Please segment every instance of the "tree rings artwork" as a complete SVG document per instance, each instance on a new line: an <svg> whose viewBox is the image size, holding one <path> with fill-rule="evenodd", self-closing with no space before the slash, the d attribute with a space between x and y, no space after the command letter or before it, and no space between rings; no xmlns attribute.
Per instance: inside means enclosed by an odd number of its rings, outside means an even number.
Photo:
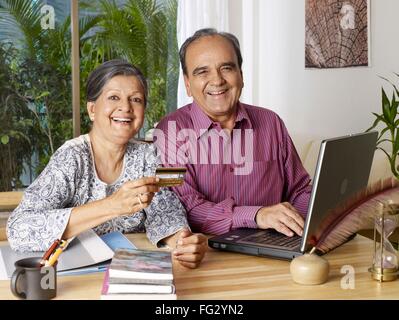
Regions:
<svg viewBox="0 0 399 320"><path fill-rule="evenodd" d="M328 0L306 0L306 10L305 63L305 68L337 68L369 65L368 12L369 7L368 0L354 0L350 1Z"/></svg>

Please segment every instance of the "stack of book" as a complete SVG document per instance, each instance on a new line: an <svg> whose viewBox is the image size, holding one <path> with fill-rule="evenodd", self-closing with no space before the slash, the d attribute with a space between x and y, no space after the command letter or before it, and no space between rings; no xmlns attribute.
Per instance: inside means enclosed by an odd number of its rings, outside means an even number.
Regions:
<svg viewBox="0 0 399 320"><path fill-rule="evenodd" d="M133 249L117 249L109 267L105 275L101 295L101 300L169 300L176 299L175 288L173 278L171 253L162 251L153 251Z"/></svg>

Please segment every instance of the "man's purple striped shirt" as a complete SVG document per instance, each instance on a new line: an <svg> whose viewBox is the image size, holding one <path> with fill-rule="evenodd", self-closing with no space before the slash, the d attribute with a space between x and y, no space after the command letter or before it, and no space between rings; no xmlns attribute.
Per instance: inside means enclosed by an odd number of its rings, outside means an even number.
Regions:
<svg viewBox="0 0 399 320"><path fill-rule="evenodd" d="M158 136L155 142L161 154L162 161L164 166L183 166L169 159L176 157L179 163L179 154L191 155L191 161L184 165L187 169L184 185L173 188L186 209L190 225L194 231L212 234L221 234L235 228L256 228L255 216L258 210L262 207L274 205L285 201L291 203L302 215L306 215L311 189L309 176L302 164L284 124L277 114L267 109L239 103L234 129L241 129L239 136L234 134L228 135L231 145L231 149L238 148L244 157L246 151L250 150L253 155L251 173L244 175L235 175L235 169L243 166L236 163L226 163L223 157L226 152L226 141L219 137L220 144L218 149L211 148L211 143L205 134L212 129L221 130L220 124L211 120L200 108L194 101L162 119L157 128L162 130L167 142L163 144ZM201 160L199 154L193 155L192 149L187 148L187 139L180 141L170 129L176 127L177 137L183 128L196 133L197 141L197 148L206 141L210 151L206 156L208 161ZM253 143L245 149L245 137L246 133L245 129L253 131ZM219 158L217 163L211 159L219 151Z"/></svg>

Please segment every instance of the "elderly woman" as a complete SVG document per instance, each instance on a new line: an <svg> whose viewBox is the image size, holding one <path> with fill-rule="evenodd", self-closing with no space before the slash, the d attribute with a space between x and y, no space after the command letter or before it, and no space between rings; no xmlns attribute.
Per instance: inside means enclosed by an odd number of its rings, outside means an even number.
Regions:
<svg viewBox="0 0 399 320"><path fill-rule="evenodd" d="M206 248L206 239L202 234L191 234L186 218L185 210L173 192L166 188L158 188L155 170L159 163L154 146L150 144L135 142L131 140L143 124L145 107L147 99L147 83L141 72L134 66L122 60L113 60L104 63L94 70L89 77L87 85L87 110L93 125L89 134L67 141L54 154L46 167L37 179L26 189L22 202L10 216L7 226L7 235L11 247L18 251L44 251L57 239L68 239L92 227L98 235L118 230L125 233L146 231L147 236L152 243L158 246L167 245L174 249L174 256L182 265L192 268L197 267L204 255Z"/></svg>

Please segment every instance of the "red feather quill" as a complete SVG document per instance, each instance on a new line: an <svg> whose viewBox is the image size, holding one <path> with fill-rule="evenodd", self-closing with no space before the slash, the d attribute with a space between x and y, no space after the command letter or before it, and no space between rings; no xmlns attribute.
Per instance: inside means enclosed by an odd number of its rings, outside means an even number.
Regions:
<svg viewBox="0 0 399 320"><path fill-rule="evenodd" d="M385 180L381 180L367 187L333 209L326 215L328 218L322 222L321 227L317 233L311 239L310 244L316 249L325 253L337 247L347 241L349 237L361 230L368 229L373 229L375 217L380 213L383 204L390 205L394 211L399 208L399 181L393 177Z"/></svg>

